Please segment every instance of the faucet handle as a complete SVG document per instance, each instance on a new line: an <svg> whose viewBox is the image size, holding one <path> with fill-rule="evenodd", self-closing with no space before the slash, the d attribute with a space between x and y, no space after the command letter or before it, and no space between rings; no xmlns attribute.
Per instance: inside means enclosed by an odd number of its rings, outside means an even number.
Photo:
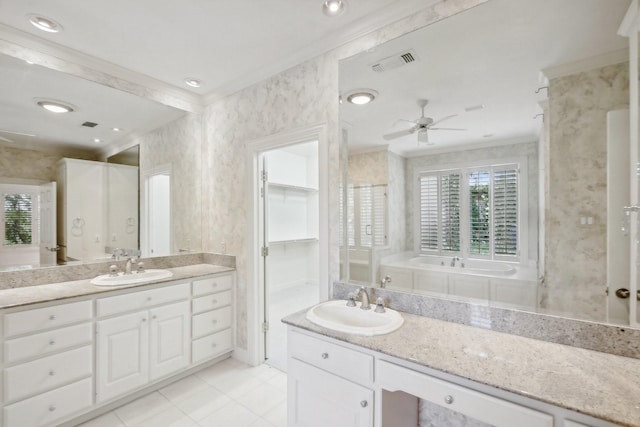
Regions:
<svg viewBox="0 0 640 427"><path fill-rule="evenodd" d="M109 277L117 277L118 275L118 269L116 265L114 264L109 267Z"/></svg>
<svg viewBox="0 0 640 427"><path fill-rule="evenodd" d="M377 313L383 313L385 312L384 301L382 297L378 297L376 300L376 307L374 311Z"/></svg>
<svg viewBox="0 0 640 427"><path fill-rule="evenodd" d="M347 304L345 304L349 307L354 307L356 306L355 299L356 297L354 293L352 292L350 292L347 297L348 299Z"/></svg>
<svg viewBox="0 0 640 427"><path fill-rule="evenodd" d="M137 263L137 273L143 273L145 272L144 263L141 261Z"/></svg>

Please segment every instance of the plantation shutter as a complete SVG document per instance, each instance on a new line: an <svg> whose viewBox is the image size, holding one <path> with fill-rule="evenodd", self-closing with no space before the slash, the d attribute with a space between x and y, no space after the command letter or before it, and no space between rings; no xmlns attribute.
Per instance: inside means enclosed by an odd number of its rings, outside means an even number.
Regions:
<svg viewBox="0 0 640 427"><path fill-rule="evenodd" d="M382 246L386 245L386 215L385 215L387 204L387 185L373 186L372 201L372 211L373 215L372 222L372 237L374 246Z"/></svg>
<svg viewBox="0 0 640 427"><path fill-rule="evenodd" d="M373 214L372 216L373 207L372 186L359 186L360 220L360 245L364 247L372 247L372 230L373 226L372 224Z"/></svg>
<svg viewBox="0 0 640 427"><path fill-rule="evenodd" d="M347 238L349 246L355 246L355 206L354 187L350 184L347 189L347 231L348 235Z"/></svg>
<svg viewBox="0 0 640 427"><path fill-rule="evenodd" d="M512 166L508 167L495 168L493 174L493 186L494 252L497 255L517 255L518 251L518 173L517 167Z"/></svg>
<svg viewBox="0 0 640 427"><path fill-rule="evenodd" d="M469 208L470 236L470 243L469 254L475 254L486 255L490 254L491 229L490 224L491 209L490 198L490 175L489 171L477 171L469 174L468 182L469 188L469 196L470 204Z"/></svg>
<svg viewBox="0 0 640 427"><path fill-rule="evenodd" d="M456 173L453 173L440 176L440 197L441 237L442 250L456 252L460 251L460 174Z"/></svg>
<svg viewBox="0 0 640 427"><path fill-rule="evenodd" d="M439 226L438 215L438 175L425 175L420 177L420 252L438 250L438 230Z"/></svg>

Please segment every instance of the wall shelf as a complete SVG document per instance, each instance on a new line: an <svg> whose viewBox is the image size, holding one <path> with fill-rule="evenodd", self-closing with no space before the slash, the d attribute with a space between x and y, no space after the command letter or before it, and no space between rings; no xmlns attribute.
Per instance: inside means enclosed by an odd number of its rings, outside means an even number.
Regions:
<svg viewBox="0 0 640 427"><path fill-rule="evenodd" d="M318 238L303 238L301 239L279 240L269 241L269 245L279 245L292 244L311 243L318 242Z"/></svg>
<svg viewBox="0 0 640 427"><path fill-rule="evenodd" d="M309 187L299 186L279 183L269 182L268 184L270 188L286 190L292 190L301 192L310 193L318 192L318 189Z"/></svg>

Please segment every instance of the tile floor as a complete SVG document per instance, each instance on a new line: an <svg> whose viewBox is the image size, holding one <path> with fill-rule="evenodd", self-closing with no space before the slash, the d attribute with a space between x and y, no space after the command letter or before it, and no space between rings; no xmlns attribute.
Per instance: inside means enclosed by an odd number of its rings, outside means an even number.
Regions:
<svg viewBox="0 0 640 427"><path fill-rule="evenodd" d="M81 427L286 427L286 390L287 384L286 373L267 365L252 367L231 358L214 365L85 423Z"/></svg>

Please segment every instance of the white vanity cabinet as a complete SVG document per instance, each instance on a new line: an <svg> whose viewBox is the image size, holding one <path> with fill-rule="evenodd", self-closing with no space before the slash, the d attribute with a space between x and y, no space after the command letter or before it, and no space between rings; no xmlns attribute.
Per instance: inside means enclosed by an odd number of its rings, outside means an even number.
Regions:
<svg viewBox="0 0 640 427"><path fill-rule="evenodd" d="M447 425L460 424L478 426L507 427L612 427L616 425L565 409L441 372L378 352L343 342L294 327L288 327L288 426L377 427L419 427L431 425Z"/></svg>
<svg viewBox="0 0 640 427"><path fill-rule="evenodd" d="M56 424L57 420L82 412L92 406L93 382L93 301L81 301L67 304L52 305L19 311L7 311L4 316L3 369L3 422L5 427L22 426L39 426Z"/></svg>
<svg viewBox="0 0 640 427"><path fill-rule="evenodd" d="M102 402L145 385L149 382L168 375L187 367L190 363L190 333L191 329L190 294L190 283L186 282L156 289L98 299L97 304L97 314L99 318L105 315L115 316L99 320L96 325L97 347L97 401Z"/></svg>
<svg viewBox="0 0 640 427"><path fill-rule="evenodd" d="M290 331L288 337L289 354L288 363L288 427L323 427L327 426L338 427L364 427L373 426L374 410L374 393L372 389L374 361L373 356L359 352L300 333Z"/></svg>

